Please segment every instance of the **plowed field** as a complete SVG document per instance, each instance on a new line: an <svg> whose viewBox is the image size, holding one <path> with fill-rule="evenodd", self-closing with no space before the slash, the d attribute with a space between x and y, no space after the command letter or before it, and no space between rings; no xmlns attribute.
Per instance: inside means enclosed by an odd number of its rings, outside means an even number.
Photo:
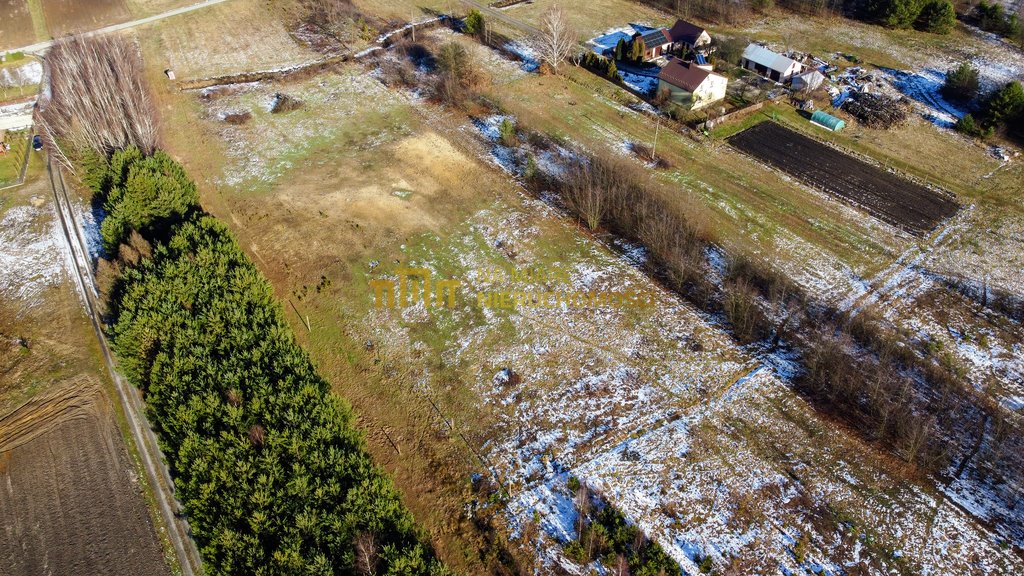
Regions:
<svg viewBox="0 0 1024 576"><path fill-rule="evenodd" d="M170 574L130 461L106 399L95 385L80 381L28 402L0 420L0 575L87 575L163 576Z"/></svg>
<svg viewBox="0 0 1024 576"><path fill-rule="evenodd" d="M51 34L56 37L94 29L129 20L130 14L124 0L92 0L88 2L83 2L76 0L42 0L43 9L47 25Z"/></svg>
<svg viewBox="0 0 1024 576"><path fill-rule="evenodd" d="M782 171L815 188L823 190L866 211L881 220L920 236L934 229L939 223L955 214L960 207L956 202L942 194L877 167L773 122L762 122L730 138L729 143L745 153Z"/></svg>

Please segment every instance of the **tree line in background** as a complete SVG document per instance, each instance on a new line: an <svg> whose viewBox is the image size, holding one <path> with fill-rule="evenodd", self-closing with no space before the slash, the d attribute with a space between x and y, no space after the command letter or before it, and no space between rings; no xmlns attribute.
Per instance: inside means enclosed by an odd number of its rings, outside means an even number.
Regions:
<svg viewBox="0 0 1024 576"><path fill-rule="evenodd" d="M269 284L237 244L226 227L200 210L194 185L179 165L159 151L149 157L134 147L114 152L109 159L97 153L86 154L84 179L108 214L101 227L104 245L115 257L116 279L108 291L113 347L124 375L144 393L148 416L156 429L208 574L238 575L351 574L445 574L389 478L371 462L349 406L331 392L293 336Z"/></svg>
<svg viewBox="0 0 1024 576"><path fill-rule="evenodd" d="M735 25L754 15L778 7L794 13L821 16L844 16L899 29L913 29L946 35L955 28L958 13L967 21L981 28L1001 35L1024 46L1024 37L1018 13L1008 13L997 0L970 1L954 0L726 0L636 0L684 18L695 18L711 22Z"/></svg>

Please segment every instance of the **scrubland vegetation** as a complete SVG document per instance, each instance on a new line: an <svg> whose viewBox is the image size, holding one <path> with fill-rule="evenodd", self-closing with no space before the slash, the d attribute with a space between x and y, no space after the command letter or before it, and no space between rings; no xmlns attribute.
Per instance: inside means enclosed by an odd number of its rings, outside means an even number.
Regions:
<svg viewBox="0 0 1024 576"><path fill-rule="evenodd" d="M985 458L989 474L997 480L1010 470L1024 471L1024 445L1019 434L996 433L984 425L997 420L1004 429L1013 420L1006 409L973 388L954 359L907 347L906 337L866 311L856 314L842 312L806 293L790 279L742 253L730 255L725 281L716 285L705 255L718 244L699 210L687 212L646 185L645 170L626 159L608 154L575 150L577 160L562 178L551 178L535 172L529 187L539 193L554 188L561 204L591 230L606 230L648 248L650 271L704 311L727 318L736 339L742 344L754 344L770 351L780 346L792 347L798 354L800 367L794 382L821 410L848 423L865 437L927 473L940 472L961 461L974 445L983 444L976 431L987 430L984 445L1001 459Z"/></svg>

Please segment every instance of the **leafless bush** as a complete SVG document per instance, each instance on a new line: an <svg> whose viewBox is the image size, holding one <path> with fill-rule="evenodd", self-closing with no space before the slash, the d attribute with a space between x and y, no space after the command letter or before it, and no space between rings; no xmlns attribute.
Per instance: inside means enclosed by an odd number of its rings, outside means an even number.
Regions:
<svg viewBox="0 0 1024 576"><path fill-rule="evenodd" d="M724 286L723 309L732 326L735 335L738 341L745 344L756 341L766 336L769 322L759 307L757 291L749 282L743 279L728 281Z"/></svg>
<svg viewBox="0 0 1024 576"><path fill-rule="evenodd" d="M459 43L453 41L442 46L437 55L437 71L432 92L435 100L454 106L461 106L474 95L484 78L477 68L468 51Z"/></svg>
<svg viewBox="0 0 1024 576"><path fill-rule="evenodd" d="M110 35L99 37L74 36L58 40L44 61L50 88L41 99L38 120L52 145L63 144L78 152L90 150L106 155L115 150L135 146L148 155L156 149L157 131L153 107L142 75L142 61L137 45L121 36Z"/></svg>
<svg viewBox="0 0 1024 576"><path fill-rule="evenodd" d="M238 112L229 112L224 115L223 119L227 124L240 125L247 123L252 117L251 111L240 111Z"/></svg>
<svg viewBox="0 0 1024 576"><path fill-rule="evenodd" d="M293 0L280 3L280 7L291 20L303 24L315 26L326 32L336 33L339 27L360 19L362 15L350 0Z"/></svg>
<svg viewBox="0 0 1024 576"><path fill-rule="evenodd" d="M385 58L380 61L380 77L382 82L389 87L408 88L414 88L418 86L418 81L415 70L411 62L405 59Z"/></svg>

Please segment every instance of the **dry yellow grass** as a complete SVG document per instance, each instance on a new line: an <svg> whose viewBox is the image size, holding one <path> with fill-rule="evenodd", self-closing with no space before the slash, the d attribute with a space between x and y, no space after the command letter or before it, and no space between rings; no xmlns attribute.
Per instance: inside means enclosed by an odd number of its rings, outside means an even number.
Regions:
<svg viewBox="0 0 1024 576"><path fill-rule="evenodd" d="M139 35L148 46L146 52L149 66L174 69L178 79L206 78L238 72L276 69L315 60L319 55L294 41L281 21L263 3L256 0L233 0L228 2L153 23L140 28Z"/></svg>
<svg viewBox="0 0 1024 576"><path fill-rule="evenodd" d="M138 18L142 18L190 5L196 3L196 0L126 0L129 9L133 17Z"/></svg>

